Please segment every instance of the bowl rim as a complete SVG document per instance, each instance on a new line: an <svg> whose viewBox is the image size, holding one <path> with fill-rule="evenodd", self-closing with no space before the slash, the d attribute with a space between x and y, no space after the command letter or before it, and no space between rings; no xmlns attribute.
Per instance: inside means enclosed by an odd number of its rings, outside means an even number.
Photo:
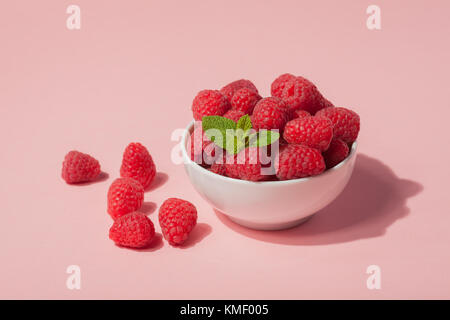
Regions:
<svg viewBox="0 0 450 320"><path fill-rule="evenodd" d="M203 167L199 165L195 162L191 160L187 153L186 146L186 141L191 129L195 123L195 120L192 120L185 129L181 141L181 147L184 165L188 164L195 165L201 170L208 175L217 179L221 179L225 181L231 182L244 185L269 185L273 186L280 185L286 185L300 183L305 183L313 179L317 179L319 177L323 177L341 169L347 162L354 157L356 152L358 142L356 141L353 142L352 147L347 157L337 165L332 168L325 171L319 175L295 179L278 181L251 181L232 178L224 176L214 173Z"/></svg>

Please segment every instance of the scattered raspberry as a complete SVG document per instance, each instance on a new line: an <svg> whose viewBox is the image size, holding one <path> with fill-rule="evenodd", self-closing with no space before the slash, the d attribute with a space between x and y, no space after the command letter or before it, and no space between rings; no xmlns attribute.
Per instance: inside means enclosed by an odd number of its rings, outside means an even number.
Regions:
<svg viewBox="0 0 450 320"><path fill-rule="evenodd" d="M281 98L282 96L282 92L287 82L296 78L294 75L287 73L281 75L274 80L271 85L271 95L275 97Z"/></svg>
<svg viewBox="0 0 450 320"><path fill-rule="evenodd" d="M331 122L329 119L321 117L314 117L310 116L305 118L297 118L290 121L286 124L283 134L283 138L289 143L300 144L323 151L328 148L333 137L333 127Z"/></svg>
<svg viewBox="0 0 450 320"><path fill-rule="evenodd" d="M251 81L245 79L241 79L232 82L220 89L220 92L226 96L230 102L232 98L236 91L237 91L242 88L247 88L252 90L258 93L258 91L256 87Z"/></svg>
<svg viewBox="0 0 450 320"><path fill-rule="evenodd" d="M320 110L325 108L334 107L333 103L331 102L327 99L322 96L322 97L319 101L316 113Z"/></svg>
<svg viewBox="0 0 450 320"><path fill-rule="evenodd" d="M276 166L277 170L276 175L280 180L287 180L317 175L321 173L325 170L325 165L324 160L320 152L316 149L301 145L293 144L289 144L281 149Z"/></svg>
<svg viewBox="0 0 450 320"><path fill-rule="evenodd" d="M228 99L223 94L216 90L201 90L194 99L192 106L193 116L195 120L202 120L203 116L208 116L217 115L221 116L232 107Z"/></svg>
<svg viewBox="0 0 450 320"><path fill-rule="evenodd" d="M189 144L191 152L191 160L201 165L209 165L213 163L215 158L216 149L216 145L211 141L209 139L203 131L201 122L196 122L194 131L192 132L190 137Z"/></svg>
<svg viewBox="0 0 450 320"><path fill-rule="evenodd" d="M62 177L66 182L70 184L84 182L93 181L100 173L100 165L98 161L94 158L87 154L76 151L70 151L65 157L62 168Z"/></svg>
<svg viewBox="0 0 450 320"><path fill-rule="evenodd" d="M329 107L319 111L316 116L321 117L325 117L331 120L333 124L334 139L341 139L345 142L349 144L356 140L360 129L360 119L358 114L348 109L341 107Z"/></svg>
<svg viewBox="0 0 450 320"><path fill-rule="evenodd" d="M114 223L110 229L109 234L109 238L114 241L117 245L134 248L142 248L149 245L155 234L154 226L150 219L145 214L138 212L133 212L120 217L114 221Z"/></svg>
<svg viewBox="0 0 450 320"><path fill-rule="evenodd" d="M343 141L340 139L333 139L328 149L324 152L323 151L323 155L326 165L328 169L333 167L338 164L343 160L346 158L349 153L349 148L347 144Z"/></svg>
<svg viewBox="0 0 450 320"><path fill-rule="evenodd" d="M233 110L237 110L241 111L245 114L252 114L254 108L258 101L262 99L258 92L249 88L245 87L240 89L235 92L231 99L231 105Z"/></svg>
<svg viewBox="0 0 450 320"><path fill-rule="evenodd" d="M264 159L264 150L259 148L253 147L249 147L242 150L236 155L230 155L226 162L225 167L227 177L251 181L258 181L265 180L269 177L263 170L264 167L261 160ZM229 157L233 157L232 159Z"/></svg>
<svg viewBox="0 0 450 320"><path fill-rule="evenodd" d="M108 203L108 212L111 216L114 219L134 211L138 210L142 205L144 198L144 189L141 184L137 181L131 178L117 178L111 185L108 191L107 197Z"/></svg>
<svg viewBox="0 0 450 320"><path fill-rule="evenodd" d="M293 114L294 118L301 118L310 117L311 115L310 113L304 110L298 109L299 110L295 110Z"/></svg>
<svg viewBox="0 0 450 320"><path fill-rule="evenodd" d="M161 206L159 210L159 221L164 238L172 245L180 245L187 239L189 234L196 224L197 220L197 210L193 204L185 200L174 198L168 198Z"/></svg>
<svg viewBox="0 0 450 320"><path fill-rule="evenodd" d="M156 172L156 168L151 156L148 151L144 146L139 143L130 143L126 148L123 155L122 166L121 164L120 173L121 177L127 177L132 178L140 182L144 189L148 187L153 180L155 176Z"/></svg>
<svg viewBox="0 0 450 320"><path fill-rule="evenodd" d="M285 103L280 99L275 97L268 97L260 100L255 107L252 117L252 125L256 130L261 129L277 129L282 130L290 117L289 112L287 108Z"/></svg>
<svg viewBox="0 0 450 320"><path fill-rule="evenodd" d="M308 111L310 114L314 114L320 108L319 103L323 98L317 88L313 83L306 79L302 77L297 77L286 82L282 92L281 97L286 103L290 110L295 110L300 109Z"/></svg>
<svg viewBox="0 0 450 320"><path fill-rule="evenodd" d="M239 110L234 110L232 109L228 111L222 116L224 117L232 120L236 122L238 122L238 121L241 117L245 115L245 113Z"/></svg>

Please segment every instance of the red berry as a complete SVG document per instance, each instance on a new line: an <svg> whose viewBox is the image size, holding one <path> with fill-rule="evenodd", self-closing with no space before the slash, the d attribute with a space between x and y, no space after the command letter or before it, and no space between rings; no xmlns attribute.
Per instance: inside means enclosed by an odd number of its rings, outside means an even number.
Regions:
<svg viewBox="0 0 450 320"><path fill-rule="evenodd" d="M211 172L224 176L226 176L226 167L224 163L215 163L217 162L213 163L209 169Z"/></svg>
<svg viewBox="0 0 450 320"><path fill-rule="evenodd" d="M301 118L310 117L311 115L310 113L304 110L298 109L299 110L295 110L293 114L294 118Z"/></svg>
<svg viewBox="0 0 450 320"><path fill-rule="evenodd" d="M130 143L126 148L123 155L122 166L121 164L120 173L121 177L127 177L132 178L138 181L144 188L144 189L148 187L153 180L155 176L156 172L156 168L152 158L148 151L144 146L139 143Z"/></svg>
<svg viewBox="0 0 450 320"><path fill-rule="evenodd" d="M290 117L289 112L287 108L285 103L280 99L275 97L269 97L260 100L255 107L252 117L252 125L256 130L261 129L277 129L282 130Z"/></svg>
<svg viewBox="0 0 450 320"><path fill-rule="evenodd" d="M233 110L238 110L246 114L252 114L254 108L257 102L263 98L257 93L259 92L249 88L245 87L240 89L235 92L231 99L231 105Z"/></svg>
<svg viewBox="0 0 450 320"><path fill-rule="evenodd" d="M329 107L319 111L315 116L321 117L325 117L331 120L333 125L334 139L341 139L346 143L350 144L356 140L360 129L360 119L358 114L348 109L341 107Z"/></svg>
<svg viewBox="0 0 450 320"><path fill-rule="evenodd" d="M286 180L306 177L309 176L313 176L322 173L325 169L325 165L324 160L320 152L316 149L301 145L293 144L289 144L281 149L276 166L276 176L281 180Z"/></svg>
<svg viewBox="0 0 450 320"><path fill-rule="evenodd" d="M137 181L131 178L119 178L114 180L109 189L107 197L108 203L108 212L111 216L114 219L134 211L138 210L142 205L144 198L144 189L141 184Z"/></svg>
<svg viewBox="0 0 450 320"><path fill-rule="evenodd" d="M239 110L234 110L232 109L228 111L222 116L224 117L233 120L234 122L238 122L238 121L241 117L245 115L245 113Z"/></svg>
<svg viewBox="0 0 450 320"><path fill-rule="evenodd" d="M289 143L300 144L318 149L319 151L323 151L327 149L333 137L333 127L331 122L329 119L321 117L314 117L310 116L305 118L297 118L290 121L286 124L283 134L283 138Z"/></svg>
<svg viewBox="0 0 450 320"><path fill-rule="evenodd" d="M109 234L109 238L114 241L117 245L134 248L142 248L149 245L155 234L154 226L150 219L145 214L138 212L133 212L120 217L114 221L114 223L110 229Z"/></svg>
<svg viewBox="0 0 450 320"><path fill-rule="evenodd" d="M196 96L193 101L192 106L193 116L195 120L202 120L203 116L209 116L216 115L221 116L232 107L229 101L226 96L225 96L217 90L201 90Z"/></svg>
<svg viewBox="0 0 450 320"><path fill-rule="evenodd" d="M288 73L281 75L274 80L271 85L271 95L277 97L281 98L283 89L288 81L297 78L293 75Z"/></svg>
<svg viewBox="0 0 450 320"><path fill-rule="evenodd" d="M216 150L216 145L211 141L209 139L203 131L201 122L195 122L194 130L191 134L190 139L188 143L191 151L191 160L201 165L210 165L214 162Z"/></svg>
<svg viewBox="0 0 450 320"><path fill-rule="evenodd" d="M349 148L347 144L343 141L340 139L333 139L328 149L324 152L323 151L323 155L326 165L328 169L333 167L338 164L348 156L349 152Z"/></svg>
<svg viewBox="0 0 450 320"><path fill-rule="evenodd" d="M236 91L237 91L242 88L247 88L252 90L258 93L258 91L256 87L251 81L245 79L241 79L232 82L220 89L220 92L226 96L230 102L232 98Z"/></svg>
<svg viewBox="0 0 450 320"><path fill-rule="evenodd" d="M100 173L100 165L98 161L94 158L87 154L76 151L71 151L67 153L63 162L62 171L62 177L66 182L70 184L84 182L93 181Z"/></svg>
<svg viewBox="0 0 450 320"><path fill-rule="evenodd" d="M180 245L187 239L189 234L196 224L197 220L197 210L193 204L185 200L174 198L168 198L161 206L159 210L159 221L164 238L172 245Z"/></svg>
<svg viewBox="0 0 450 320"><path fill-rule="evenodd" d="M300 109L305 110L312 114L314 114L320 108L319 103L323 98L317 88L313 83L306 79L302 77L298 77L287 81L285 85L281 94L281 98L285 101L290 110L295 110Z"/></svg>
<svg viewBox="0 0 450 320"><path fill-rule="evenodd" d="M269 164L269 161L262 161L262 159L271 159L265 158L267 151L263 148L249 147L242 150L236 155L229 155L225 165L225 170L228 177L245 180L252 181L259 181L266 180L269 175L264 170L265 163Z"/></svg>

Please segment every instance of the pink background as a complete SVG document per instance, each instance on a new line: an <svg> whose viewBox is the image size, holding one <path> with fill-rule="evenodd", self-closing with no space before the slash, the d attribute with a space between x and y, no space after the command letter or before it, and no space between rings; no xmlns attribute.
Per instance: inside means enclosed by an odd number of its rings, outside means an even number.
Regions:
<svg viewBox="0 0 450 320"><path fill-rule="evenodd" d="M0 298L174 298L288 298L395 298L450 298L449 199L447 184L449 177L449 63L450 5L448 1L241 1L88 1L8 1L0 3L0 123L1 149ZM185 127L191 118L190 105L195 94L203 88L218 88L237 78L252 79L263 95L268 95L271 81L284 71L309 77L333 103L349 107L360 113L362 124L356 169L347 188L335 202L303 226L280 232L258 232L244 229L215 214L192 188L182 167L170 161L172 130ZM107 237L112 220L106 213L106 192L112 180L117 177L123 150L130 141L140 141L148 147L160 172L155 186L146 195L145 210L157 225L157 208L168 197L181 197L197 205L200 221L185 248L173 248L159 237L150 249L142 251L117 248ZM73 148L97 156L109 178L84 186L67 186L59 176L64 154ZM382 30L372 32L366 28L366 7L372 3L381 6ZM66 27L66 8L70 3L81 6L81 30L70 31ZM66 287L66 267L73 264L81 266L82 289L70 291ZM381 267L382 290L366 289L366 268L373 263Z"/></svg>

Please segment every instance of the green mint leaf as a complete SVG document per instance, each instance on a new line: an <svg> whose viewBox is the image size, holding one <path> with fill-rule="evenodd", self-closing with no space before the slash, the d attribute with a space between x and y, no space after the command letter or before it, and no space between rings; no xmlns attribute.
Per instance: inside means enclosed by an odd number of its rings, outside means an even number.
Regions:
<svg viewBox="0 0 450 320"><path fill-rule="evenodd" d="M257 133L254 133L249 136L249 146L254 147L261 147L266 146L272 144L277 141L280 137L280 136L279 132L268 130L261 130Z"/></svg>
<svg viewBox="0 0 450 320"><path fill-rule="evenodd" d="M202 119L202 128L208 138L221 148L226 148L227 143L226 138L227 134L226 130L232 130L236 129L236 124L233 120L229 119L219 116L204 116Z"/></svg>
<svg viewBox="0 0 450 320"><path fill-rule="evenodd" d="M239 119L237 123L237 129L241 129L245 132L246 132L251 129L252 129L252 125L250 116L246 114Z"/></svg>

